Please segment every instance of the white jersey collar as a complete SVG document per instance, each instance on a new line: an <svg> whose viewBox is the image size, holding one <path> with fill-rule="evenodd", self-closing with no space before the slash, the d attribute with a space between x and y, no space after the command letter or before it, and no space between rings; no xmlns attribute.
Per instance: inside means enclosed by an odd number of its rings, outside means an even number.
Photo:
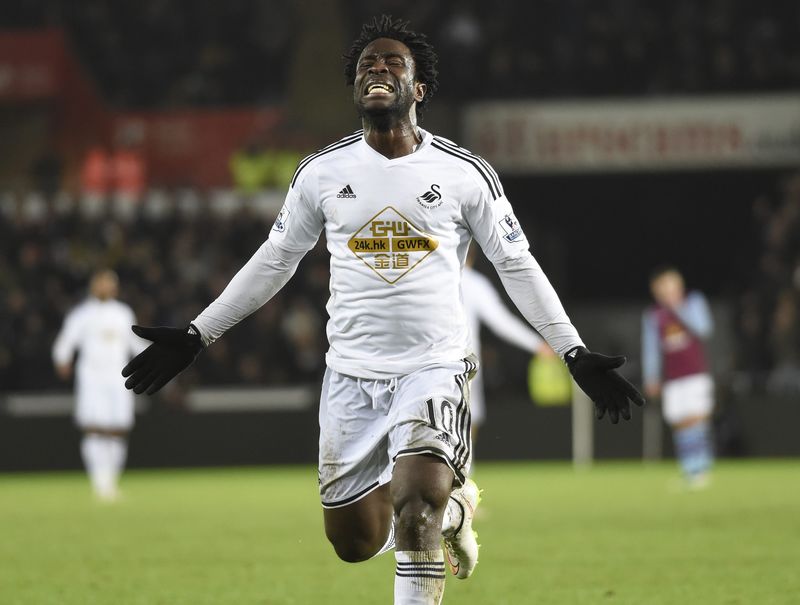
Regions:
<svg viewBox="0 0 800 605"><path fill-rule="evenodd" d="M388 165L403 163L413 158L423 150L428 147L434 136L430 132L418 127L417 129L422 138L421 142L417 146L414 151L410 154L396 158L388 158L377 151L366 142L365 135L362 135L362 146L366 149L366 153L380 160Z"/></svg>

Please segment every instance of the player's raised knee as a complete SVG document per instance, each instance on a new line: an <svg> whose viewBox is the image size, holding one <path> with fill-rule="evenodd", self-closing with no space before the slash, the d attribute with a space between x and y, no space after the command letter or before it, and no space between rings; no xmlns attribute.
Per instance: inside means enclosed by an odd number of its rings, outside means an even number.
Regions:
<svg viewBox="0 0 800 605"><path fill-rule="evenodd" d="M343 561L351 563L356 563L364 561L374 556L380 549L381 545L374 540L364 537L349 535L345 535L328 531L326 534L329 541L332 545L338 557Z"/></svg>

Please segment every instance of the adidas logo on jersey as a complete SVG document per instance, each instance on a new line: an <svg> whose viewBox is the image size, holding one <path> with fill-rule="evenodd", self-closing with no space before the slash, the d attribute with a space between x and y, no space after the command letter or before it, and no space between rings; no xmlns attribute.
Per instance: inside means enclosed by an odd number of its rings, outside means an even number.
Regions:
<svg viewBox="0 0 800 605"><path fill-rule="evenodd" d="M336 198L356 198L356 195L349 184L348 184L337 194Z"/></svg>

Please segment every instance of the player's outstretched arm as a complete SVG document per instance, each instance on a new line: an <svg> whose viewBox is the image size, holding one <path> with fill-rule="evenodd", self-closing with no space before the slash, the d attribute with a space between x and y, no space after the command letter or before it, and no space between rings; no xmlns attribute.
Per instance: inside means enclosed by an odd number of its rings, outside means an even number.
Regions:
<svg viewBox="0 0 800 605"><path fill-rule="evenodd" d="M122 375L127 378L124 386L138 394L145 392L150 395L156 392L192 363L204 348L199 332L191 323L187 328L132 326L132 330L137 336L153 342L145 350L131 360L122 370Z"/></svg>
<svg viewBox="0 0 800 605"><path fill-rule="evenodd" d="M625 356L611 357L598 353L588 351L585 347L579 346L568 351L564 358L575 381L595 405L597 420L602 419L607 412L612 423L617 424L621 416L625 421L631 418L630 401L639 406L645 404L645 399L634 386L615 370L626 362Z"/></svg>

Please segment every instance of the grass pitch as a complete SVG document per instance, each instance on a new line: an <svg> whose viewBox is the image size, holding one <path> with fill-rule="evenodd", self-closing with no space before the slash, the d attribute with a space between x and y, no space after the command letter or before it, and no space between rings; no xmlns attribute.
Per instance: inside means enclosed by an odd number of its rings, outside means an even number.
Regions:
<svg viewBox="0 0 800 605"><path fill-rule="evenodd" d="M0 603L5 605L72 604L213 605L332 605L391 604L394 560L391 555L357 565L338 562L324 538L313 467L275 468L129 472L123 479L124 502L109 506L92 501L83 474L0 475ZM578 473L566 464L479 464L476 479L484 490L483 515L476 523L482 545L481 562L471 580L448 579L445 604L577 605L583 604L634 605L763 605L800 603L800 462L794 461L721 463L707 492L680 492L674 465L602 464Z"/></svg>

